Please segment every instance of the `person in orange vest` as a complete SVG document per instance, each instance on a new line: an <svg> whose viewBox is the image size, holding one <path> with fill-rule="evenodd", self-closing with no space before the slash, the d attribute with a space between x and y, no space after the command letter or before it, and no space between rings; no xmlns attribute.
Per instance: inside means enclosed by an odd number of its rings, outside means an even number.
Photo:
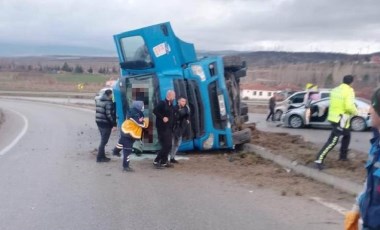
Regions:
<svg viewBox="0 0 380 230"><path fill-rule="evenodd" d="M121 127L121 136L120 141L123 148L123 171L135 171L129 166L130 160L129 156L132 152L133 144L136 140L140 140L142 136L143 129L148 127L149 123L148 118L144 118L144 113L143 115L144 107L144 103L141 101L134 101L132 104L132 108L128 111L127 118L123 123Z"/></svg>

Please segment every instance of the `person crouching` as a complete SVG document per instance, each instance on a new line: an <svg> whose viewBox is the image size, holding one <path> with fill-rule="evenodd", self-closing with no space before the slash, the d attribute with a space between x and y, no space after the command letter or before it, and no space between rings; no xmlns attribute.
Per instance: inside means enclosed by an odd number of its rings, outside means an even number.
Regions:
<svg viewBox="0 0 380 230"><path fill-rule="evenodd" d="M147 128L149 123L148 118L144 118L144 113L143 115L144 107L144 103L141 101L134 101L132 104L132 108L128 111L127 118L123 123L121 127L121 137L120 139L123 146L123 171L134 171L129 165L129 161L130 161L129 157L132 152L133 143L137 140L140 140L142 136L143 128Z"/></svg>

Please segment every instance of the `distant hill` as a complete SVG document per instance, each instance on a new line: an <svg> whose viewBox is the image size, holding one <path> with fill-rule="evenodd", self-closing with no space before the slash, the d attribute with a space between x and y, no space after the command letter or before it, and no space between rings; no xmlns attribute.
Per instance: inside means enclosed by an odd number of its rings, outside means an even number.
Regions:
<svg viewBox="0 0 380 230"><path fill-rule="evenodd" d="M116 56L116 50L90 47L76 46L51 45L36 45L18 44L0 43L0 57L12 57L35 56L61 55L89 56L106 56L104 57Z"/></svg>
<svg viewBox="0 0 380 230"><path fill-rule="evenodd" d="M242 57L246 61L249 66L268 66L275 65L281 63L285 64L308 63L318 63L340 61L347 62L345 61L353 62L357 61L362 62L369 61L372 55L380 55L380 52L371 54L360 54L362 55L354 54L335 53L321 52L288 52L266 51L243 52L235 51L198 51L198 56L227 55L237 55Z"/></svg>

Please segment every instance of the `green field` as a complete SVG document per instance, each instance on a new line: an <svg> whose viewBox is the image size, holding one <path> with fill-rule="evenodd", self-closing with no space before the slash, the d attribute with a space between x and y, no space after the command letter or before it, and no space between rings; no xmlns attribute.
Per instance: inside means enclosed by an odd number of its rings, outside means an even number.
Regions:
<svg viewBox="0 0 380 230"><path fill-rule="evenodd" d="M50 75L50 76L55 78L58 82L73 83L85 83L92 84L92 83L96 84L101 83L105 83L108 79L109 81L109 76L100 75L94 74L53 74L55 75Z"/></svg>
<svg viewBox="0 0 380 230"><path fill-rule="evenodd" d="M78 92L78 84L82 84L84 87L79 91L84 92L97 92L101 88L105 86L106 81L110 80L111 78L115 79L119 76L113 75L89 74L57 73L59 74L50 73L28 72L0 72L0 90L15 91L30 91L53 92L59 91L64 92Z"/></svg>

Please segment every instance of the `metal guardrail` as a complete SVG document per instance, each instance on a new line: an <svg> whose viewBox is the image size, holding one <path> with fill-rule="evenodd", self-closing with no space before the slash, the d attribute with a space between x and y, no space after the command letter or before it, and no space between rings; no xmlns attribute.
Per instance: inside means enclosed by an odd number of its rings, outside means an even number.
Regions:
<svg viewBox="0 0 380 230"><path fill-rule="evenodd" d="M267 107L268 103L268 100L262 100L256 99L258 100L242 100L242 102L247 104L248 105L254 106L259 105L266 105Z"/></svg>
<svg viewBox="0 0 380 230"><path fill-rule="evenodd" d="M5 96L9 96L38 97L49 97L68 98L89 99L94 99L95 95L95 93L82 92L45 92L25 91L10 91L0 90L0 95ZM242 102L246 103L249 105L253 106L264 105L268 105L268 100L266 99L257 99L253 100L242 100Z"/></svg>
<svg viewBox="0 0 380 230"><path fill-rule="evenodd" d="M5 96L21 96L28 97L26 96L39 97L50 97L69 98L73 98L88 99L92 99L95 97L95 93L81 92L45 92L25 91L10 91L0 90L0 95Z"/></svg>

